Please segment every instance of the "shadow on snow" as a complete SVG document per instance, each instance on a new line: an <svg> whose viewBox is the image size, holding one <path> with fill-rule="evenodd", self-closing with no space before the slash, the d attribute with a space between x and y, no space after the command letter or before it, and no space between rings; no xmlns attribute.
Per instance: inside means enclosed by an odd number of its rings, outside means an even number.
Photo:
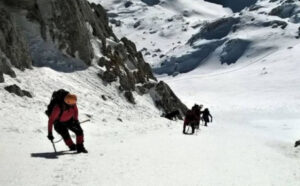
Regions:
<svg viewBox="0 0 300 186"><path fill-rule="evenodd" d="M35 153L31 153L31 157L34 158L38 158L53 159L58 159L58 156L67 155L74 155L79 153L75 152L65 151L60 151L58 152L51 152Z"/></svg>

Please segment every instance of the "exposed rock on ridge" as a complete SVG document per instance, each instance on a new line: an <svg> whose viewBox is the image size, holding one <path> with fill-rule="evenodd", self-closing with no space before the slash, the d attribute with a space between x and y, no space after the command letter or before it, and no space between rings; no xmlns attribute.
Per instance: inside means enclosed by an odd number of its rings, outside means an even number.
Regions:
<svg viewBox="0 0 300 186"><path fill-rule="evenodd" d="M99 64L100 68L99 75L104 82L109 83L116 82L117 87L116 91L120 91L128 102L135 104L134 94L132 92L136 91L141 94L147 94L156 95L154 101L157 107L164 112L168 112L178 110L183 115L187 109L186 108L167 85L163 83L158 83L152 72L150 65L145 62L141 53L137 52L135 44L126 38L118 39L114 34L109 26L107 15L102 5L90 4L85 0L18 0L18 2L6 0L6 5L0 4L1 8L14 11L7 11L0 20L1 25L10 24L16 41L11 43L1 40L1 50L7 48L18 45L21 49L1 52L0 80L2 80L2 72L15 76L12 70L10 73L11 68L6 68L13 65L18 68L22 69L31 67L31 57L33 61L33 66L39 67L44 66L52 68L57 71L70 72L77 70L84 70L87 66ZM1 26L1 33L7 34L8 32L4 32ZM5 39L11 41L6 34ZM139 91L142 86L143 91ZM1 62L5 59L5 63ZM15 53L16 56L11 55Z"/></svg>

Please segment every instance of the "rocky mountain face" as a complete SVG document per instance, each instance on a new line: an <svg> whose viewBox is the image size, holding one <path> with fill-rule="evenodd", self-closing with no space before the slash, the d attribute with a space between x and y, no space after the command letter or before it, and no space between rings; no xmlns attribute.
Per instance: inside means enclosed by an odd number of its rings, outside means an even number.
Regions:
<svg viewBox="0 0 300 186"><path fill-rule="evenodd" d="M71 72L85 69L91 65L99 66L99 80L107 84L118 83L118 91L123 94L130 103L135 104L132 92L136 91L140 94L150 94L154 100L156 106L166 112L178 110L183 114L186 112L187 108L176 96L169 87L169 86L162 82L158 83L152 72L150 65L145 62L141 53L137 51L135 44L126 38L118 39L108 24L108 20L106 12L101 5L91 4L84 0L17 0L13 1L7 0L1 0L0 7L0 82L4 81L3 73L15 77L14 68L22 70L29 69L33 67L49 67L55 70L65 72Z"/></svg>
<svg viewBox="0 0 300 186"><path fill-rule="evenodd" d="M212 3L220 4L224 6L224 7L228 7L234 11L234 12L238 12L245 8L246 7L250 6L256 3L258 1L256 0L239 0L238 4L235 0L204 0Z"/></svg>
<svg viewBox="0 0 300 186"><path fill-rule="evenodd" d="M14 70L13 72L12 66L24 71L25 68L30 68L32 64L32 60L29 54L28 47L25 40L20 31L16 26L16 24L11 14L7 10L0 6L0 63L0 82L4 82L3 73L4 73L14 77L16 76Z"/></svg>

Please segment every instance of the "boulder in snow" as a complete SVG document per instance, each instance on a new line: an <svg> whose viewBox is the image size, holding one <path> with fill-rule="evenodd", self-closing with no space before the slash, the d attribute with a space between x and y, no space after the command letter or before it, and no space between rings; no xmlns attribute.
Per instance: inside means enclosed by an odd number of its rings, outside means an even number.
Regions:
<svg viewBox="0 0 300 186"><path fill-rule="evenodd" d="M272 11L268 14L270 15L279 16L277 17L285 18L292 17L297 11L296 12L297 6L296 4L290 4L284 3L286 4L283 4L271 10Z"/></svg>
<svg viewBox="0 0 300 186"><path fill-rule="evenodd" d="M126 1L124 4L125 8L127 8L131 6L132 5L134 4L130 1Z"/></svg>
<svg viewBox="0 0 300 186"><path fill-rule="evenodd" d="M129 103L135 104L135 100L133 95L131 91L126 91L124 94L124 95L126 99Z"/></svg>
<svg viewBox="0 0 300 186"><path fill-rule="evenodd" d="M265 22L264 21L263 26L267 27L271 26L273 28L282 27L280 28L285 29L287 26L288 24L284 21L274 20L272 21Z"/></svg>
<svg viewBox="0 0 300 186"><path fill-rule="evenodd" d="M181 117L180 119L184 119L183 118L188 109L187 108L174 93L167 84L162 81L160 81L150 92L150 94L154 100L155 103L157 107L162 109L165 112L163 113L168 113L172 112L176 110L179 110Z"/></svg>
<svg viewBox="0 0 300 186"><path fill-rule="evenodd" d="M250 44L250 41L241 39L232 39L226 43L220 56L220 59L222 64L225 63L229 65L236 62L244 53L248 48Z"/></svg>
<svg viewBox="0 0 300 186"><path fill-rule="evenodd" d="M133 27L136 28L140 26L141 25L141 21L138 21L134 23Z"/></svg>
<svg viewBox="0 0 300 186"><path fill-rule="evenodd" d="M160 3L160 0L141 0L141 1L150 6L152 6L156 5Z"/></svg>
<svg viewBox="0 0 300 186"><path fill-rule="evenodd" d="M117 77L115 73L111 71L107 71L103 72L103 74L98 74L101 79L107 83L111 83L115 81L117 81Z"/></svg>
<svg viewBox="0 0 300 186"><path fill-rule="evenodd" d="M115 25L117 27L121 26L121 21L114 18L112 19L110 19L110 23Z"/></svg>
<svg viewBox="0 0 300 186"><path fill-rule="evenodd" d="M18 86L14 84L14 85L7 86L6 85L5 90L9 92L17 95L21 97L28 96L26 97L32 98L32 96L30 92L23 90Z"/></svg>

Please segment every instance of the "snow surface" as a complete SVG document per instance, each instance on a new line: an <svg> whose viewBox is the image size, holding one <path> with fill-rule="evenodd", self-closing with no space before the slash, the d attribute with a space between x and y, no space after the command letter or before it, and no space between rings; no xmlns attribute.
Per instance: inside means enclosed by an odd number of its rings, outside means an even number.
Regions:
<svg viewBox="0 0 300 186"><path fill-rule="evenodd" d="M6 76L6 82L0 85L1 90L5 85L16 83L23 89L33 92L35 98L21 98L4 91L0 91L1 104L0 111L1 124L0 141L0 164L1 168L0 181L1 185L205 185L253 185L298 186L300 182L300 150L293 148L293 143L300 137L299 114L300 99L299 94L300 83L298 62L300 45L293 48L276 52L257 62L236 68L225 70L213 71L208 67L194 74L178 76L174 78L166 77L161 79L166 80L184 102L190 106L195 103L201 103L210 108L215 120L207 129L202 126L195 136L182 135L182 122L172 122L158 117L159 113L153 106L153 102L150 97L146 98L136 95L138 105L134 106L128 103L117 93L115 85L104 86L96 74L97 68L91 66L88 70L71 73L60 73L47 68L36 68L23 72L17 71L17 80ZM63 87L79 95L80 121L91 117L91 122L83 124L85 135L85 145L90 154L71 154L62 142L55 145L60 154L55 156L50 142L46 139L47 131L47 118L44 112L52 91ZM107 102L101 99L102 94L108 97ZM57 134L55 140L61 139Z"/></svg>
<svg viewBox="0 0 300 186"><path fill-rule="evenodd" d="M104 86L97 74L99 68L94 66L82 71L70 73L57 72L45 67L22 72L15 69L18 78L5 77L6 82L0 85L0 168L0 185L109 185L139 185L220 186L300 186L300 148L293 148L294 142L300 138L300 88L299 41L292 37L298 26L291 23L285 31L268 28L246 27L248 32L238 32L230 38L251 39L252 43L246 55L242 57L238 63L231 65L221 65L217 54L223 52L220 47L200 67L188 73L171 77L162 75L157 78L167 82L179 97L190 107L196 102L209 108L215 121L206 128L202 126L196 135L182 135L182 121L169 121L159 117L160 113L154 106L151 98L135 94L137 105L132 105L126 102L124 97L118 93L116 84ZM78 95L79 119L84 120L90 118L91 122L82 124L85 134L85 146L89 150L89 154L72 154L61 141L55 145L60 154L55 155L51 144L46 137L47 133L47 118L44 113L52 92L63 87ZM181 41L184 45L192 32L170 32L161 37L157 34L145 34L145 41L139 36L145 30L136 31L123 25L119 31L131 39L135 38L139 48L150 46L149 42L156 41L163 52L170 50L173 42ZM158 9L168 12L170 16L179 14L172 6L161 4L149 7L139 1L132 1L135 3L129 10L137 9L138 15L152 18L156 15L169 18ZM15 84L33 93L33 98L20 98L3 90L3 86ZM115 0L113 1L100 1L105 7L122 15L125 20L133 15L129 12L121 14L117 6L122 10L124 1ZM213 13L200 15L214 19L228 14L228 9L207 3L206 6L214 6ZM158 25L171 25L194 18L194 14L190 17L184 17L173 23L157 21ZM172 52L180 56L191 50L185 45ZM268 11L276 5L262 1L260 5L266 5L261 11ZM261 20L279 18L260 15L256 19ZM177 0L183 9L186 1ZM146 29L154 26L145 22ZM102 100L101 95L106 95L107 101ZM55 141L61 138L55 135ZM156 59L149 62L157 63ZM156 49L156 45L149 49Z"/></svg>

